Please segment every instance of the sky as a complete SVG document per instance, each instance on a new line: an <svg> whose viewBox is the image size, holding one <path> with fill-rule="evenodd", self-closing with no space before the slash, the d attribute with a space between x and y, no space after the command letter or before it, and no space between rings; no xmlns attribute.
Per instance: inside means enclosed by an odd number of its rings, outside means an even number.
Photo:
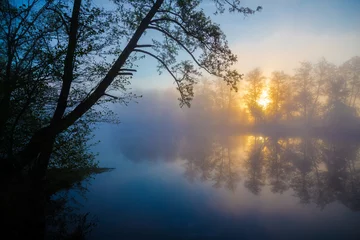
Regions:
<svg viewBox="0 0 360 240"><path fill-rule="evenodd" d="M243 0L241 5L253 8L260 6L264 7L261 12L245 17L239 14L227 14L212 16L213 20L219 24L227 36L230 48L238 57L238 61L235 67L240 73L245 73L258 66L268 75L275 70L282 70L291 74L301 61L307 61L316 62L323 57L336 64L341 64L352 57L360 54L360 13L360 0ZM138 72L133 79L132 88L146 89L175 87L174 82L166 72L159 76L155 69L156 64L149 59L140 62ZM209 0L205 0L204 10L210 15L214 11Z"/></svg>
<svg viewBox="0 0 360 240"><path fill-rule="evenodd" d="M329 61L336 64L340 64L354 56L360 56L360 13L360 0L242 0L240 5L256 9L257 5L263 7L262 11L246 17L240 14L211 15L214 11L213 0L203 0L202 6L204 10L214 21L219 24L226 35L229 42L230 49L238 56L238 61L234 67L241 73L245 74L254 68L259 67L268 75L275 70L283 70L287 73L291 74L301 61L308 61L315 62L324 57ZM175 83L169 74L165 72L159 76L156 70L156 63L150 56L139 62L139 68L133 79L131 88L136 89L160 89L175 88ZM97 0L92 0L95 5L111 9L111 1ZM139 41L146 43L146 38ZM16 0L20 3L26 0Z"/></svg>

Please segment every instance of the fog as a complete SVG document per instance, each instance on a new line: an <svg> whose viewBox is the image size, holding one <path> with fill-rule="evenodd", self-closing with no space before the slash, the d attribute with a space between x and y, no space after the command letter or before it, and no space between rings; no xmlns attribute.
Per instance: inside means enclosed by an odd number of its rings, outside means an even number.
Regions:
<svg viewBox="0 0 360 240"><path fill-rule="evenodd" d="M323 58L316 62L301 62L291 75L279 69L265 75L263 68L256 68L246 73L235 91L219 79L203 77L194 88L195 95L190 107L179 107L179 93L173 88L157 90L138 90L136 94L144 96L128 106L113 105L113 109L117 114L121 122L122 131L143 134L167 134L176 135L187 132L191 133L212 131L217 133L234 132L252 132L284 134L297 134L306 131L322 134L334 133L339 134L353 134L357 135L359 126L360 96L360 57L356 56L337 66Z"/></svg>
<svg viewBox="0 0 360 240"><path fill-rule="evenodd" d="M173 89L161 91L150 90L137 92L145 96L137 102L125 107L114 106L121 120L120 125L108 125L105 135L108 140L107 144L114 156L121 157L136 163L171 162L179 166L184 177L190 182L208 182L215 188L224 188L234 192L241 185L254 195L260 195L264 190L269 188L272 193L281 194L290 190L301 204L314 204L321 209L325 208L328 204L338 201L352 210L359 210L358 194L359 190L359 161L360 143L356 136L351 137L340 130L329 132L328 126L316 127L309 125L303 125L299 118L293 126L303 130L298 132L287 124L286 130L282 130L287 123L287 119L276 124L265 122L260 128L258 123L243 116L251 117L250 113L239 103L232 107L223 109L221 100L211 101L211 97L203 94L205 88L217 83L205 81L197 91L198 95L194 99L192 106L188 108L180 108L177 99L178 93ZM210 108L211 103L218 107ZM229 90L223 91L236 95Z"/></svg>
<svg viewBox="0 0 360 240"><path fill-rule="evenodd" d="M338 66L323 59L316 63L304 62L300 63L294 74L290 75L282 71L274 71L269 75L265 75L260 67L245 74L236 91L217 79L213 78L202 78L194 89L195 95L190 107L180 107L178 99L179 95L175 88L158 90L140 90L134 91L143 97L131 102L128 106L118 105L110 106L117 115L120 121L120 125L110 125L107 138L111 139L111 144L119 153L134 161L153 160L161 159L168 161L174 161L184 153L194 151L206 151L216 142L227 143L229 137L240 136L254 136L266 138L285 139L322 139L326 141L340 140L356 142L360 135L359 129L359 106L360 80L359 75L360 57L354 57ZM246 140L236 142L245 147Z"/></svg>

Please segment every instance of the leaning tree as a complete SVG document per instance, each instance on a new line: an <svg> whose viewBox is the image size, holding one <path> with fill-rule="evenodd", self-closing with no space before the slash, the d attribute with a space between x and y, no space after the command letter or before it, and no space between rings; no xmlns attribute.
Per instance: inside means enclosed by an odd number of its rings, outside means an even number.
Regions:
<svg viewBox="0 0 360 240"><path fill-rule="evenodd" d="M142 69L137 69L137 62L143 58L151 58L156 62L159 73L166 72L173 78L178 90L180 104L189 106L194 94L193 87L200 75L206 73L222 79L233 88L243 76L231 67L237 59L230 49L225 35L218 24L212 21L207 11L202 10L205 4L208 9L211 1L214 14L232 13L253 14L262 7L254 9L240 6L240 0L214 0L210 1L192 0L112 0L111 7L102 8L90 0L75 0L71 3L63 0L34 0L21 6L6 4L1 5L3 20L8 26L16 25L16 27L1 28L6 37L4 41L9 49L2 51L0 60L5 62L6 69L0 82L9 89L0 98L4 106L11 97L11 86L16 86L16 78L12 76L14 66L20 69L35 69L39 79L55 89L54 105L48 123L35 131L26 145L14 156L5 158L3 169L9 172L19 170L29 165L36 166L36 176L43 176L47 168L56 137L92 111L95 105L111 102L126 102L136 96L126 90L132 76ZM26 35L33 37L33 40L20 44L13 44ZM2 116L0 129L7 122L8 114ZM34 56L32 61L27 61L27 52ZM39 84L39 80L34 80L33 84ZM16 11L13 15L6 13Z"/></svg>

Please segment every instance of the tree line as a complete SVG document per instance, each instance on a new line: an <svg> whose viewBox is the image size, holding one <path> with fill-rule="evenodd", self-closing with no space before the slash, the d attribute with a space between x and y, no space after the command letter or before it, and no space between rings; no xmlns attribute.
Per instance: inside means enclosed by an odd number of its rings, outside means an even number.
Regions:
<svg viewBox="0 0 360 240"><path fill-rule="evenodd" d="M360 111L360 57L355 56L338 66L323 59L315 63L307 62L301 62L292 75L287 74L283 71L274 71L267 77L260 68L256 68L245 74L244 80L239 84L239 89L236 93L225 84L216 80L204 80L196 89L196 94L191 111L204 113L204 120L213 118L217 125L230 123L234 125L253 126L269 125L281 128L320 128L328 131L344 129L357 130L360 125L359 115Z"/></svg>

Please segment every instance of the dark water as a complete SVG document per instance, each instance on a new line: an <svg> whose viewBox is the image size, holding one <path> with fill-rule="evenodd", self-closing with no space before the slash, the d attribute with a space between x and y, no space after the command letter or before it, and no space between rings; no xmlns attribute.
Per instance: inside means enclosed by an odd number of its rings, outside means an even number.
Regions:
<svg viewBox="0 0 360 240"><path fill-rule="evenodd" d="M81 205L76 211L90 214L96 223L88 237L90 239L360 239L360 142L332 139L322 139L302 137L286 137L227 134L226 136L210 133L211 131L192 131L180 132L130 128L108 125L100 128L96 134L102 141L97 147L102 166L117 168L112 172L99 175L83 185L88 189L79 195L77 191L69 192Z"/></svg>

